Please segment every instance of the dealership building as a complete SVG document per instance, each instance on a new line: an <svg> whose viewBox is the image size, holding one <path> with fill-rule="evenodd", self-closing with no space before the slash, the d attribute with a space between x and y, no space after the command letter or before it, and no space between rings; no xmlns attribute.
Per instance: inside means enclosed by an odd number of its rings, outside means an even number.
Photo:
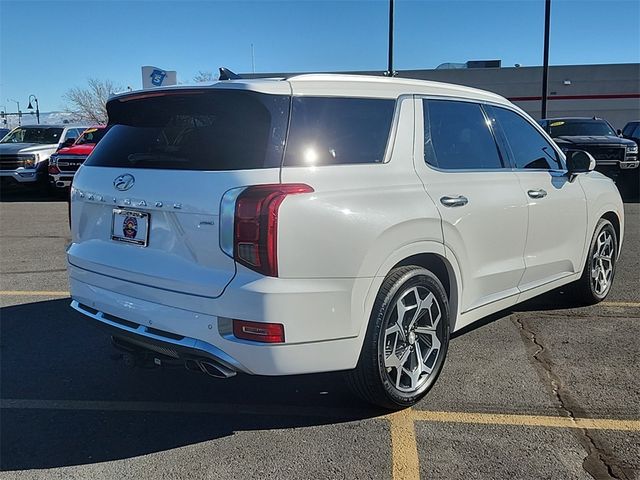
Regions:
<svg viewBox="0 0 640 480"><path fill-rule="evenodd" d="M629 121L640 119L640 63L632 64L617 64L550 66L549 71L547 113L548 117L568 116L597 117L605 118L616 128L621 128ZM541 101L542 67L500 67L500 61L471 61L464 64L444 64L436 69L414 70L402 70L397 72L398 77L437 81L470 86L494 92L506 97L523 109L533 117L539 120L541 113ZM268 74L242 74L243 77L275 77L290 76L294 74L272 73ZM347 72L352 73L381 75L381 72Z"/></svg>

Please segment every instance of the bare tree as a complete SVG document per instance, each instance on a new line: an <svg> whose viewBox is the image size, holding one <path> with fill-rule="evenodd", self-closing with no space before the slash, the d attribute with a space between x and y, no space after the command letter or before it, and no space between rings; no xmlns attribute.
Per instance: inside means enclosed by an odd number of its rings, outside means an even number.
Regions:
<svg viewBox="0 0 640 480"><path fill-rule="evenodd" d="M211 72L209 71L200 71L193 77L193 81L197 83L210 82L216 81L218 77Z"/></svg>
<svg viewBox="0 0 640 480"><path fill-rule="evenodd" d="M115 85L111 80L99 80L91 77L88 81L88 87L75 87L67 91L63 97L67 104L67 111L74 113L79 119L92 122L98 124L103 124L107 122L108 118L106 108L106 103L108 99L114 92L123 90L123 88Z"/></svg>

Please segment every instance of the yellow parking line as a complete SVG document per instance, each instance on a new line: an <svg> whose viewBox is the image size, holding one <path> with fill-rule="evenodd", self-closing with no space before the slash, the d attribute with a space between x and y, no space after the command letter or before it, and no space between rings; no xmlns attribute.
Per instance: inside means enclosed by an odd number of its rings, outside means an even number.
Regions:
<svg viewBox="0 0 640 480"><path fill-rule="evenodd" d="M597 430L640 431L640 420L597 419L589 418L576 418L549 416L521 415L461 412L442 412L413 410L413 419L417 421L475 424L543 427L550 428L580 428Z"/></svg>
<svg viewBox="0 0 640 480"><path fill-rule="evenodd" d="M46 297L59 296L64 297L69 296L69 291L0 291L0 296L48 296Z"/></svg>
<svg viewBox="0 0 640 480"><path fill-rule="evenodd" d="M627 302L609 301L605 301L600 304L604 306L623 307L640 307L640 302Z"/></svg>
<svg viewBox="0 0 640 480"><path fill-rule="evenodd" d="M392 476L393 480L419 480L420 476L418 454L415 433L413 412L410 408L387 416L390 422L391 441L392 449Z"/></svg>
<svg viewBox="0 0 640 480"><path fill-rule="evenodd" d="M579 418L575 419L564 417L525 415L493 414L462 412L425 411L408 409L386 416L390 422L392 449L392 480L413 480L421 478L414 425L415 421L474 424L520 426L528 426L548 428L573 428L596 429L620 431L640 431L640 420L593 419L589 418Z"/></svg>
<svg viewBox="0 0 640 480"><path fill-rule="evenodd" d="M415 430L415 421L486 425L500 425L522 427L560 428L582 428L591 430L640 431L640 420L630 420L582 418L573 419L566 417L514 414L432 411L407 409L382 417L390 422L392 465L392 480L420 480L420 469ZM0 409L74 410L168 412L179 413L212 413L224 415L246 415L310 416L341 418L346 412L342 409L290 406L195 403L140 401L111 401L24 399L0 399Z"/></svg>

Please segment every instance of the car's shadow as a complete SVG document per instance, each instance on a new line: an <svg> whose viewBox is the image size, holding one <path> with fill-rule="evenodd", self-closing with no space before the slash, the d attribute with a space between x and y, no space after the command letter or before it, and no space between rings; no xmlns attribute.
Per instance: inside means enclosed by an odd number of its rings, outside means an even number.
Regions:
<svg viewBox="0 0 640 480"><path fill-rule="evenodd" d="M282 377L256 377L241 375L228 380L218 380L179 368L132 369L125 366L120 353L113 348L107 335L87 322L81 315L69 308L69 299L61 299L0 308L0 389L2 400L0 422L0 470L19 470L87 464L128 458L229 436L238 431L276 429L331 424L375 417L388 413L364 404L350 393L340 373ZM505 317L514 312L574 308L569 296L559 289L508 310L495 314L456 333L456 337Z"/></svg>
<svg viewBox="0 0 640 480"><path fill-rule="evenodd" d="M219 380L180 368L129 369L104 332L94 327L68 307L68 298L7 307L0 309L0 390L2 398L0 422L0 470L17 470L66 466L129 458L232 435L236 431L276 429L339 423L378 416L387 412L372 408L353 397L347 389L340 373L282 377L254 377L243 375L227 380Z"/></svg>

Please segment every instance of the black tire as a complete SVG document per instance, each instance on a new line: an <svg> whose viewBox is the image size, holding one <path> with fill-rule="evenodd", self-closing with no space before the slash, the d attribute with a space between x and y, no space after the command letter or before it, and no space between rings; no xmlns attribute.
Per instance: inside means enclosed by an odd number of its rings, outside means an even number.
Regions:
<svg viewBox="0 0 640 480"><path fill-rule="evenodd" d="M595 229L594 234L589 245L589 249L581 278L573 284L573 291L579 303L586 305L591 305L596 304L605 299L611 288L615 275L617 262L618 246L618 241L615 229L609 220L602 218L598 221ZM592 275L597 268L598 240L603 234L611 236L611 274L606 289L602 291L598 291L594 279Z"/></svg>
<svg viewBox="0 0 640 480"><path fill-rule="evenodd" d="M356 368L346 374L348 385L357 395L367 402L383 408L396 410L412 406L425 396L435 382L443 366L448 348L449 338L450 310L446 293L441 281L430 271L418 266L405 266L393 269L385 279L376 298L371 314L364 342ZM440 348L433 347L436 343L431 337L413 333L413 341L408 329L402 338L407 338L398 349L397 345L401 342L398 332L392 347L388 342L386 333L391 319L392 325L404 323L405 315L399 323L396 308L397 303L412 295L421 297L419 292L434 294L430 308L419 311L425 311L412 325L418 325L418 321L430 322L427 313L439 312L439 320L434 331L440 343ZM411 361L417 363L418 351L426 358L425 364L432 359L430 373L420 372L415 390L410 390L414 380L408 378L410 385L403 390L403 385L398 388L392 379L394 375L397 383L408 375L393 367L385 367L385 358L392 358L386 355L390 346L395 356L401 350L403 344L409 350L408 356L415 355ZM430 349L426 355L422 350L426 344ZM410 292L417 286L415 293Z"/></svg>

